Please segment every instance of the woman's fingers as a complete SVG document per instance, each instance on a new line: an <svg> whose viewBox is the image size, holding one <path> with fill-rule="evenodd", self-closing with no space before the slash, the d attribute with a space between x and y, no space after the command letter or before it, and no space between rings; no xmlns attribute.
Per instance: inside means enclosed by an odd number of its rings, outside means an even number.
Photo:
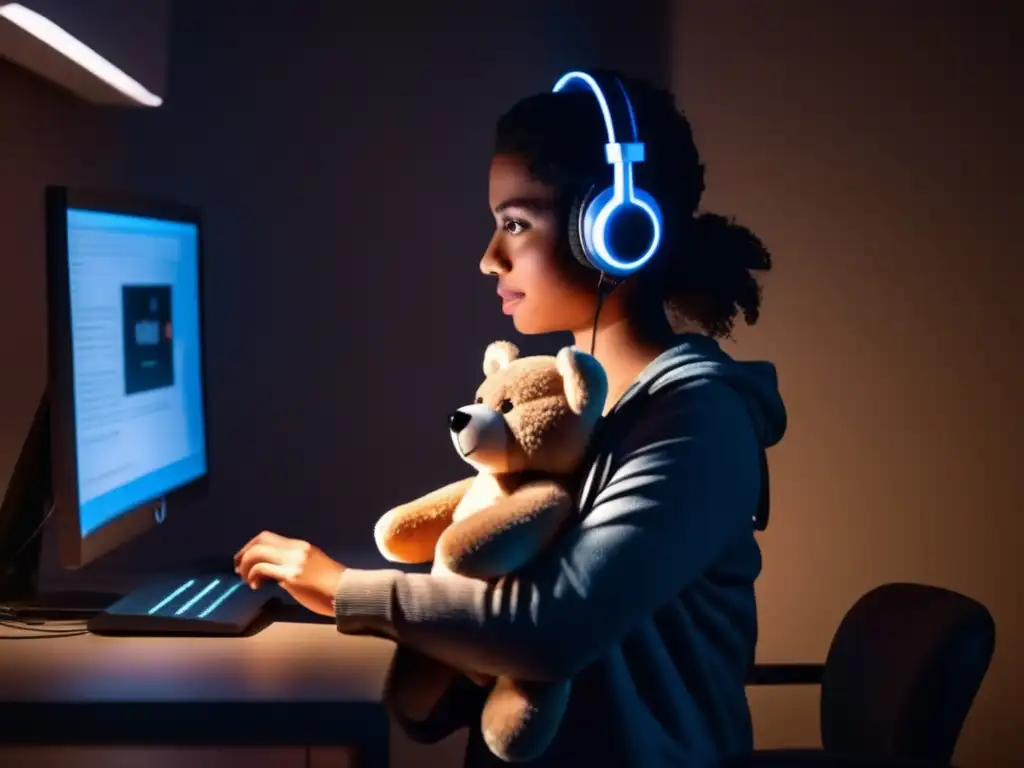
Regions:
<svg viewBox="0 0 1024 768"><path fill-rule="evenodd" d="M264 531L259 534L247 542L234 556L234 564L237 570L241 560L247 551L258 544L267 544L277 546L284 546L292 540L269 531Z"/></svg>
<svg viewBox="0 0 1024 768"><path fill-rule="evenodd" d="M284 563L287 556L286 551L280 547L265 543L258 543L248 548L241 557L236 567L236 571L243 580L249 582L251 569L259 563L267 563L280 566Z"/></svg>
<svg viewBox="0 0 1024 768"><path fill-rule="evenodd" d="M281 565L269 562L257 562L248 572L248 577L244 580L254 589L260 586L264 580L269 579L279 583L287 583L290 577L290 569Z"/></svg>

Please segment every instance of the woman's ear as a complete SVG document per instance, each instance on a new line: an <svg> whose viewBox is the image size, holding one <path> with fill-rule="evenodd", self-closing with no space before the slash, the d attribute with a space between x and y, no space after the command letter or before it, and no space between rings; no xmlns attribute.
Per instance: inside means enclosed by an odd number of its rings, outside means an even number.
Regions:
<svg viewBox="0 0 1024 768"><path fill-rule="evenodd" d="M565 393L570 409L578 415L587 415L595 420L602 415L608 390L606 373L596 358L573 347L566 347L560 350L556 358L557 369L563 380Z"/></svg>
<svg viewBox="0 0 1024 768"><path fill-rule="evenodd" d="M513 344L506 341L497 341L492 343L487 347L484 358L483 369L485 376L489 376L506 367L519 356L519 349Z"/></svg>

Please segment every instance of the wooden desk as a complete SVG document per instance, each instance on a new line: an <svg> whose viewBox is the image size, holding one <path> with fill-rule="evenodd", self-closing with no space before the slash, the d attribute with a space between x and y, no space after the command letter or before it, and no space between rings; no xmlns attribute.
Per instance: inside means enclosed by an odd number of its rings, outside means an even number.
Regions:
<svg viewBox="0 0 1024 768"><path fill-rule="evenodd" d="M277 614L285 617L247 638L118 638L87 635L0 641L0 764L5 768L100 768L176 768L182 764L195 768L388 768L388 718L382 703L383 683L395 646L384 640L340 635L331 623L304 623L305 611L284 609ZM805 685L820 682L821 664L758 664L751 672L750 685ZM30 634L0 626L0 637L25 637Z"/></svg>
<svg viewBox="0 0 1024 768"><path fill-rule="evenodd" d="M179 638L79 636L0 640L0 764L13 767L13 746L138 747L259 747L274 760L214 761L218 765L294 765L325 764L311 759L310 747L349 747L351 753L330 763L371 768L388 768L388 718L382 703L383 688L394 645L379 639L340 635L332 624L278 622L246 638ZM294 763L267 747L293 747ZM0 626L0 637L26 636L25 632ZM175 762L195 766L197 761L179 754ZM54 764L37 758L33 764ZM145 765L157 764L146 755Z"/></svg>

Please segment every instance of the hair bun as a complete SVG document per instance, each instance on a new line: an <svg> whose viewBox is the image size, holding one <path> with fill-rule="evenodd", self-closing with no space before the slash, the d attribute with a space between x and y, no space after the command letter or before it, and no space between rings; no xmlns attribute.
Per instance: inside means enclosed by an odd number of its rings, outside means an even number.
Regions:
<svg viewBox="0 0 1024 768"><path fill-rule="evenodd" d="M669 267L669 305L674 314L695 320L714 336L728 336L732 332L735 316L741 312L746 324L755 324L759 317L761 300L761 288L753 272L771 270L771 256L758 237L750 230L736 223L734 219L714 213L704 212L693 217L685 237L684 244Z"/></svg>
<svg viewBox="0 0 1024 768"><path fill-rule="evenodd" d="M733 270L737 269L762 271L771 269L771 256L759 238L749 229L736 223L734 218L710 212L703 212L694 217L689 238L690 246L694 253L706 256L708 265L717 265L724 269Z"/></svg>

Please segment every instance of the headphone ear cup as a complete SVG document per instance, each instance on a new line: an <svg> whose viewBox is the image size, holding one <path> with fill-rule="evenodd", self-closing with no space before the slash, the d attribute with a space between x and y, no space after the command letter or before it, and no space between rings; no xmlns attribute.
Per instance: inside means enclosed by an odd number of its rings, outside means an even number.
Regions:
<svg viewBox="0 0 1024 768"><path fill-rule="evenodd" d="M583 224L586 211L593 199L594 186L591 186L586 193L575 200L569 211L568 224L568 240L570 249L575 259L584 266L592 269L596 269L587 254Z"/></svg>

